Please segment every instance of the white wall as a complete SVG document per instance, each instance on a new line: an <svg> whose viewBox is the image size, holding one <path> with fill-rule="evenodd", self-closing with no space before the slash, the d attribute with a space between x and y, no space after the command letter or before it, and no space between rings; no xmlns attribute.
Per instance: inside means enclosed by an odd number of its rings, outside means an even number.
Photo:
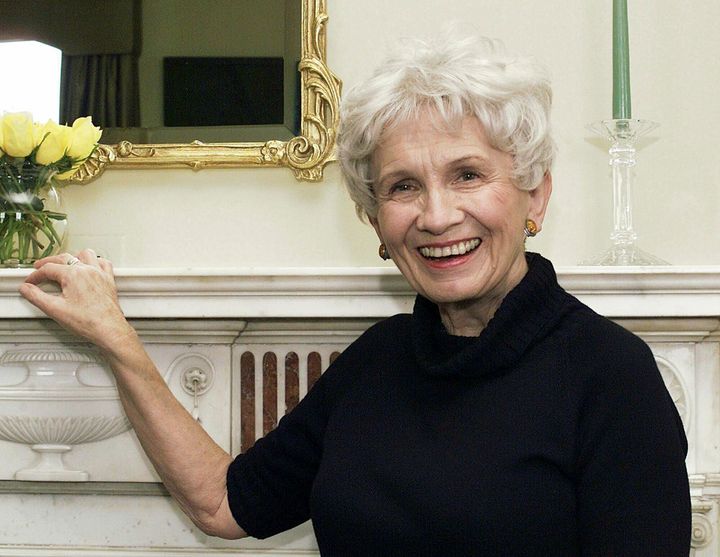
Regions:
<svg viewBox="0 0 720 557"><path fill-rule="evenodd" d="M342 188L336 164L332 164L322 184L297 183L288 169L187 170L111 170L88 186L73 186L65 190L67 208L71 216L71 246L92 244L124 266L380 266L373 231L355 220L353 209ZM347 88L370 73L391 41L402 35L427 34L445 21L467 21L485 34L503 39L510 49L533 54L546 63L553 74L555 95L554 128L560 152L554 172L555 188L544 230L528 247L548 255L557 265L572 265L605 249L611 225L611 192L606 153L585 126L590 122L611 117L611 1L523 0L488 1L432 0L328 0L328 62ZM718 0L699 0L691 4L672 0L636 0L629 5L633 116L657 121L662 124L638 155L635 224L642 248L675 264L720 264L720 167L717 147L720 143L720 101L716 91L720 78L720 35L715 31L720 14Z"/></svg>

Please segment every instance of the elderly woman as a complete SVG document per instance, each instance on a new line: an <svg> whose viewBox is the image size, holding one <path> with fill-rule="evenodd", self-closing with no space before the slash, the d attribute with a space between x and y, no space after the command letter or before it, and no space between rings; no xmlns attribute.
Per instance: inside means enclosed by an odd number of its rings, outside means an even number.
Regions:
<svg viewBox="0 0 720 557"><path fill-rule="evenodd" d="M545 72L529 59L508 56L488 40L462 39L435 43L409 42L345 99L337 151L352 198L379 235L381 258L391 258L418 294L413 314L394 316L373 326L341 355L296 408L250 450L234 459L218 447L173 397L118 306L110 263L85 250L75 258L66 254L42 260L21 288L21 294L71 331L97 344L113 369L128 417L167 487L191 519L206 532L223 537L270 536L312 519L322 555L620 555L677 556L689 554L690 502L684 459L687 448L683 427L647 346L639 339L586 307L559 287L551 263L537 254L525 253L525 239L541 230L552 186L550 170L554 149L549 133L550 88ZM47 295L35 285L54 280L63 288L60 296Z"/></svg>

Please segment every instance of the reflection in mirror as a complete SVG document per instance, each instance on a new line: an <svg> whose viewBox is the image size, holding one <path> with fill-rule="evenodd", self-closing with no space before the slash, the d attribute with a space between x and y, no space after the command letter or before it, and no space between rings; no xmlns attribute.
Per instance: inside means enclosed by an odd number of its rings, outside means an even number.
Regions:
<svg viewBox="0 0 720 557"><path fill-rule="evenodd" d="M103 130L102 147L79 175L79 181L88 181L101 173L105 167L232 166L290 166L299 179L318 180L333 148L340 83L325 66L325 0L70 0L60 3L37 0L0 0L3 16L0 26L0 40L36 39L63 49L63 78L60 118L63 122L88 113ZM62 16L52 12L62 7Z"/></svg>
<svg viewBox="0 0 720 557"><path fill-rule="evenodd" d="M134 138L139 143L188 143L194 140L209 142L282 139L286 140L297 134L297 114L299 110L299 76L297 68L301 55L301 8L299 0L195 0L147 0L141 3L141 54L138 60L140 122L145 134ZM276 117L261 124L244 124L242 116L258 114L258 104L262 104ZM201 119L193 124L193 116L214 113L217 119L210 125ZM184 108L185 120L167 121L167 117ZM131 137L119 137L123 133L115 133L111 142ZM233 104L248 108L232 110Z"/></svg>

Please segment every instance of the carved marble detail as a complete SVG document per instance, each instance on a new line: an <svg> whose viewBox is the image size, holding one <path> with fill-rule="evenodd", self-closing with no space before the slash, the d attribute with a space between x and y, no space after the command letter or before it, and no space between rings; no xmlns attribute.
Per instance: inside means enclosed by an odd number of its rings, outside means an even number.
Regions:
<svg viewBox="0 0 720 557"><path fill-rule="evenodd" d="M694 499L692 504L691 555L695 556L702 555L716 555L712 550L711 544L716 540L716 526L712 521L716 522L717 504L711 499L706 499Z"/></svg>
<svg viewBox="0 0 720 557"><path fill-rule="evenodd" d="M21 480L52 481L87 481L90 474L81 470L71 470L66 467L62 457L76 445L104 440L128 430L130 426L123 412L111 374L100 357L90 350L68 350L67 349L8 350L0 356L0 440L29 445L38 456L34 466L16 471L15 478Z"/></svg>
<svg viewBox="0 0 720 557"><path fill-rule="evenodd" d="M215 373L214 367L209 358L197 353L186 353L176 358L171 364L167 374L166 379L171 389L176 385L192 399L192 406L190 411L194 419L201 422L199 398L212 389Z"/></svg>
<svg viewBox="0 0 720 557"><path fill-rule="evenodd" d="M297 346L268 350L248 350L242 353L240 359L240 450L244 451L251 447L255 441L276 427L280 419L293 408L314 384L343 347L315 350Z"/></svg>
<svg viewBox="0 0 720 557"><path fill-rule="evenodd" d="M183 374L181 384L184 391L193 396L198 396L204 394L210 387L212 380L212 375L209 375L206 371L199 368L189 368Z"/></svg>
<svg viewBox="0 0 720 557"><path fill-rule="evenodd" d="M707 517L698 513L692 513L692 523L691 544L694 549L700 549L708 546L714 537L714 530L713 525Z"/></svg>
<svg viewBox="0 0 720 557"><path fill-rule="evenodd" d="M0 416L0 438L13 442L37 445L47 444L70 445L100 441L117 435L128 429L128 424L125 416L115 417L97 416L75 417L54 417Z"/></svg>
<svg viewBox="0 0 720 557"><path fill-rule="evenodd" d="M691 416L691 401L679 370L669 360L656 355L655 359L664 382L672 399L676 406L682 420L686 433L689 432Z"/></svg>

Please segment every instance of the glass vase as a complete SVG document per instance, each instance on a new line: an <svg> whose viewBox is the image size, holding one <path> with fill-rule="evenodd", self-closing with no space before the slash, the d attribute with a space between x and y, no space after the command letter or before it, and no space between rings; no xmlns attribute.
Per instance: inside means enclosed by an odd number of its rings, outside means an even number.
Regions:
<svg viewBox="0 0 720 557"><path fill-rule="evenodd" d="M21 164L10 173L6 167L0 178L0 267L31 267L36 260L57 253L62 249L67 227L67 216L62 209L60 193L53 179L53 173L35 165Z"/></svg>

